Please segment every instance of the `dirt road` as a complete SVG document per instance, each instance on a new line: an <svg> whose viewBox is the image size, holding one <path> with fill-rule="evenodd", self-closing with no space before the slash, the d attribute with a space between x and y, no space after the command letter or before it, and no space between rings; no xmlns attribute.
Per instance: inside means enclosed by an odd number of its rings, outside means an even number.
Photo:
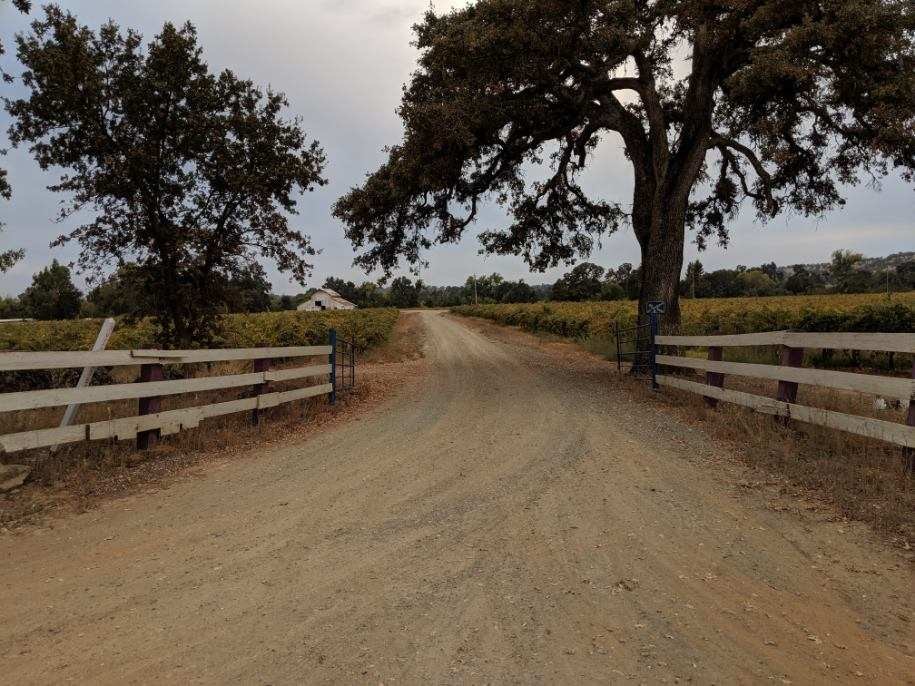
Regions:
<svg viewBox="0 0 915 686"><path fill-rule="evenodd" d="M429 376L361 419L338 426L299 445L217 464L160 492L117 500L86 514L54 521L52 527L0 538L0 651L4 683L460 683L823 683L915 683L915 625L912 569L902 557L873 541L863 527L776 512L707 458L710 448L702 436L644 405L628 402L604 367L573 364L550 353L494 341L444 315L427 312Z"/></svg>

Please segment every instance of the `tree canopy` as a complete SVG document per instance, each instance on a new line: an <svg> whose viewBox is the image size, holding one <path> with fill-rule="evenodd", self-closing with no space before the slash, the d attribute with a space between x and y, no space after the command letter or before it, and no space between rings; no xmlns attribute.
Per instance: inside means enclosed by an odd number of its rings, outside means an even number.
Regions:
<svg viewBox="0 0 915 686"><path fill-rule="evenodd" d="M95 218L57 239L54 246L76 240L81 248L78 267L91 274L100 274L107 266L135 262L145 290L154 305L163 346L199 344L208 340L214 315L226 307L233 278L249 271L258 256L270 259L302 283L311 271L307 256L315 254L308 237L288 225L299 192L323 184L324 153L316 142L308 142L299 121L282 118L288 102L280 92L264 91L228 70L213 75L203 60L194 26L166 24L146 47L140 34L109 21L96 32L78 24L72 14L50 5L28 34L18 37L18 56L26 69L21 79L29 95L6 104L14 121L9 134L14 144L28 143L40 167L66 170L52 189L65 194L63 218L88 208Z"/></svg>
<svg viewBox="0 0 915 686"><path fill-rule="evenodd" d="M20 249L9 249L11 250L0 251L0 273L6 272L20 260L21 260L25 253ZM8 179L8 172L4 169L0 167L0 198L7 200L11 199L12 189ZM30 10L31 3L27 0L12 0L13 6L21 12L26 13ZM12 77L0 70L0 77L7 82L11 81ZM5 53L5 48L1 40L0 43L0 57ZM0 221L0 231L4 225ZM4 151L0 151L0 155L4 154ZM1 3L5 0L0 0Z"/></svg>
<svg viewBox="0 0 915 686"><path fill-rule="evenodd" d="M842 204L841 185L880 177L895 167L910 181L915 167L915 12L908 0L479 0L443 15L430 10L415 30L420 59L399 111L405 126L404 142L391 148L387 161L359 187L340 199L334 209L358 250L358 264L392 270L402 258L416 265L433 244L459 241L487 198L503 204L513 218L506 228L488 228L479 235L486 251L521 256L536 270L587 257L601 236L630 224L642 249L641 299L664 299L675 321L687 227L701 248L712 238L726 244L729 224L747 202L763 220L789 209L809 216ZM594 159L600 140L620 141L634 173L632 202L619 204L587 194L579 174ZM543 178L529 172L542 164L551 167Z"/></svg>
<svg viewBox="0 0 915 686"><path fill-rule="evenodd" d="M25 316L41 320L57 320L74 318L79 314L82 295L73 283L69 268L60 264L55 259L52 264L34 275L32 283L20 297L21 308Z"/></svg>

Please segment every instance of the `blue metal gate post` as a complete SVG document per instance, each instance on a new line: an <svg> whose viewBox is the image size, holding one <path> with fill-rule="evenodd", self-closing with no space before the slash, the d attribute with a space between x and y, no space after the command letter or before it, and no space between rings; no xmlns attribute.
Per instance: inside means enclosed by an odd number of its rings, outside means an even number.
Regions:
<svg viewBox="0 0 915 686"><path fill-rule="evenodd" d="M331 347L330 359L331 373L331 382L332 388L329 401L332 406L336 402L337 380L336 366L337 346L337 332L334 328L329 331L329 343Z"/></svg>
<svg viewBox="0 0 915 686"><path fill-rule="evenodd" d="M659 321L660 317L659 313L654 311L649 314L650 326L650 368L652 389L658 389L659 385L657 382L657 350L658 346L656 340L659 333Z"/></svg>

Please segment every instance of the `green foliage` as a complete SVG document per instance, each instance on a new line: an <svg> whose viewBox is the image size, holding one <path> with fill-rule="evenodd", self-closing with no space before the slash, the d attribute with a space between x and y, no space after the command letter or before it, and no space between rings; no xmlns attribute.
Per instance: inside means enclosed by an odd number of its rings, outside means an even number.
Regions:
<svg viewBox="0 0 915 686"><path fill-rule="evenodd" d="M782 330L846 332L895 332L908 333L915 330L915 292L894 295L891 299L878 295L787 296L765 298L701 299L684 301L679 332L688 335L730 334ZM627 328L636 322L636 302L568 303L463 306L452 309L459 314L488 318L503 324L518 326L529 331L547 333L572 338L605 337L611 334L615 323Z"/></svg>
<svg viewBox="0 0 915 686"><path fill-rule="evenodd" d="M553 285L552 298L557 301L578 301L599 300L602 290L602 281L605 269L593 263L585 262L576 266Z"/></svg>
<svg viewBox="0 0 915 686"><path fill-rule="evenodd" d="M393 279L390 287L389 298L392 305L399 308L406 308L415 307L420 304L420 297L424 287L421 281L417 280L415 284L407 277L404 276Z"/></svg>
<svg viewBox="0 0 915 686"><path fill-rule="evenodd" d="M51 320L70 319L79 315L82 295L72 282L70 270L54 260L50 266L35 274L31 285L19 298L24 316L40 320Z"/></svg>
<svg viewBox="0 0 915 686"><path fill-rule="evenodd" d="M377 346L388 340L400 313L393 309L310 312L274 312L223 315L218 318L216 347L262 347L316 345L326 343L330 328L336 328L342 337L355 338L358 349L364 350ZM89 350L94 342L102 322L95 318L80 320L25 322L0 325L0 351ZM154 321L148 318L132 323L119 322L108 344L108 349L136 349L156 347L156 327Z"/></svg>
<svg viewBox="0 0 915 686"><path fill-rule="evenodd" d="M259 347L323 345L327 343L330 329L336 328L340 336L355 341L357 348L363 351L380 345L389 340L399 315L396 309L308 312L278 312L222 315L217 321L217 347ZM63 321L43 321L0 324L0 351L90 350L101 326L101 320L82 319ZM0 392L67 386L73 386L81 370L44 370L0 373ZM155 347L157 329L152 320L145 319L131 323L119 322L108 344L108 349L142 349ZM102 384L110 381L108 370L98 370L96 379Z"/></svg>
<svg viewBox="0 0 915 686"><path fill-rule="evenodd" d="M11 249L0 252L0 274L5 273L7 271L24 257L24 251L17 249ZM5 169L0 168L0 197L7 200L11 198L12 190L8 180L8 175ZM27 13L30 9L31 4L29 0L13 0L12 5L22 13ZM7 82L13 79L0 68L0 79ZM0 43L0 57L4 54L5 48L1 40ZM0 155L5 154L5 150L0 149ZM0 223L0 228L2 228L2 223ZM5 0L0 0L1 3Z"/></svg>
<svg viewBox="0 0 915 686"><path fill-rule="evenodd" d="M401 260L421 265L424 252L436 244L459 242L489 199L504 205L509 222L478 234L486 252L521 256L536 271L588 257L601 236L630 224L644 259L639 298L664 300L673 319L679 316L678 294L687 228L701 249L712 239L725 244L740 208L752 207L763 220L790 209L806 216L820 214L842 204L841 187L897 169L909 180L915 171L915 13L907 0L799 0L634 2L619 0L474 0L441 13L431 8L415 29L420 59L402 98L403 142L390 148L387 160L360 186L338 200L335 209L366 268L396 269ZM607 142L621 142L634 178L632 197L618 204L582 185L580 178Z"/></svg>
<svg viewBox="0 0 915 686"><path fill-rule="evenodd" d="M288 225L300 192L323 184L324 154L316 142L308 143L298 121L281 117L288 103L282 94L260 89L227 70L215 75L208 70L192 24L177 27L169 23L147 44L139 34L109 22L95 32L79 24L71 14L52 4L18 41L18 56L26 69L22 78L26 96L6 103L13 120L9 136L14 145L27 144L42 169L63 168L60 180L52 189L65 194L62 216L91 215L94 219L57 240L56 245L75 240L81 247L79 267L97 276L110 265L135 261L149 311L156 313L159 343L165 346L187 346L211 337L216 315L226 309L234 296L230 284L254 267L256 257L267 257L302 283L311 271L307 256L315 254L308 238Z"/></svg>

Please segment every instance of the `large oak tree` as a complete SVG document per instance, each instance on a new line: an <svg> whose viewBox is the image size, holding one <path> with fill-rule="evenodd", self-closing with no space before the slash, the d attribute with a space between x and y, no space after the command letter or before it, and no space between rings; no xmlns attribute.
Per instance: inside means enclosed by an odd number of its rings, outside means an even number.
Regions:
<svg viewBox="0 0 915 686"><path fill-rule="evenodd" d="M335 210L360 253L356 263L392 270L402 257L415 265L432 244L458 241L487 198L506 205L512 218L509 227L484 229L480 237L487 252L522 255L535 270L587 256L600 236L631 224L642 251L641 300L664 299L673 324L679 321L678 290L688 228L701 248L711 237L726 243L729 225L742 205L751 204L763 220L790 209L809 216L841 205L840 185L880 177L897 166L910 181L915 163L915 10L911 0L480 0L442 16L430 11L415 29L421 57L400 109L406 135L381 168L339 201ZM635 178L631 202L621 205L587 195L579 178L605 138L621 142ZM535 175L540 163L549 164L548 174Z"/></svg>
<svg viewBox="0 0 915 686"><path fill-rule="evenodd" d="M249 272L258 257L267 257L302 283L311 273L307 257L315 253L308 238L288 225L299 192L323 183L324 154L316 142L308 143L298 120L283 119L286 100L283 94L261 90L227 70L215 75L204 62L193 25L168 25L145 47L141 35L110 22L94 32L57 7L49 6L28 35L18 36L18 57L27 69L21 77L29 95L6 104L14 120L9 133L14 144L27 143L42 168L64 168L64 173L52 190L64 193L63 218L88 209L92 219L58 239L56 245L76 240L81 247L79 266L90 273L101 273L112 264L122 267L132 261L160 327L160 343L171 347L204 344L213 332L214 318L233 296L229 286L235 277Z"/></svg>

